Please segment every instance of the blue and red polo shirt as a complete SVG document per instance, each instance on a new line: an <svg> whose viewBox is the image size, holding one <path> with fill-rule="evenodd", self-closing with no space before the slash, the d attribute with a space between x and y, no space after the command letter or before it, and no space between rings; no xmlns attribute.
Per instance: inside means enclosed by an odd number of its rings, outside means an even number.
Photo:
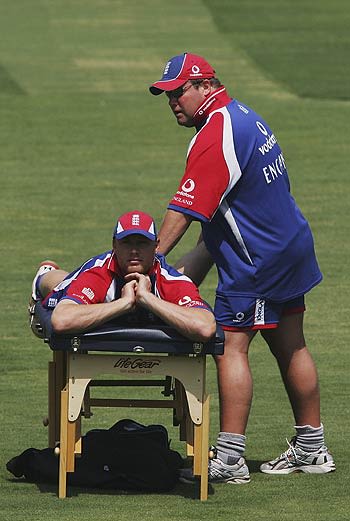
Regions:
<svg viewBox="0 0 350 521"><path fill-rule="evenodd" d="M229 99L224 86L213 93L195 113L197 132L190 143L187 156L186 168L178 189L169 205L170 209L188 214L201 222L204 241L216 264L219 277L217 295L258 297L278 302L290 300L304 294L321 281L322 277L316 258L311 230L290 192L290 186L285 159L275 136L266 122L254 111L236 100Z"/></svg>
<svg viewBox="0 0 350 521"><path fill-rule="evenodd" d="M54 309L58 302L64 299L68 299L80 304L86 305L109 302L120 298L125 281L120 271L116 257L113 251L108 251L100 255L91 258L67 276L42 302L43 308ZM209 305L203 301L196 286L191 279L180 273L168 264L163 255L156 254L154 263L148 275L151 281L152 293L159 298L183 307L197 307L210 310ZM123 323L132 321L138 325L158 321L149 311L140 308L136 312L132 312L120 318Z"/></svg>

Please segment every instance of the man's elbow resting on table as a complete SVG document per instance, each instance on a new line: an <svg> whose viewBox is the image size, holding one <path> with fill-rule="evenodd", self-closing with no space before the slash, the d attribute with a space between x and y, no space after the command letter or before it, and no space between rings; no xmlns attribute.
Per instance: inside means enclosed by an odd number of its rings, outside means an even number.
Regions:
<svg viewBox="0 0 350 521"><path fill-rule="evenodd" d="M79 304L71 303L67 305L60 303L53 311L51 318L51 324L53 329L55 333L59 334L63 334L77 331L82 328L78 321L75 319L74 308Z"/></svg>
<svg viewBox="0 0 350 521"><path fill-rule="evenodd" d="M206 343L212 339L216 332L216 324L215 319L211 312L204 310L202 310L192 322L193 334L193 338L198 341Z"/></svg>
<svg viewBox="0 0 350 521"><path fill-rule="evenodd" d="M75 326L70 319L64 317L58 316L51 318L51 323L53 330L56 334L65 334L73 332L77 332L78 327Z"/></svg>

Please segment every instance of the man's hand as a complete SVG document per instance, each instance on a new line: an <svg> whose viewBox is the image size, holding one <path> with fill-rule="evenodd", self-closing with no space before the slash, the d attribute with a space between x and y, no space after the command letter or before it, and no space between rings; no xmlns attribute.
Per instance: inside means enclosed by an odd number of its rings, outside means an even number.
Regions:
<svg viewBox="0 0 350 521"><path fill-rule="evenodd" d="M136 298L137 282L135 278L131 278L133 279L127 281L127 282L122 289L121 294L121 298L125 299L127 303L127 309L131 311L136 307ZM127 280L127 277L124 278Z"/></svg>
<svg viewBox="0 0 350 521"><path fill-rule="evenodd" d="M122 289L121 296L119 299L109 302L86 305L81 305L69 299L63 299L57 305L52 314L51 321L53 328L56 333L60 334L85 331L98 326L108 321L134 310L137 304L136 297L136 292L138 283L135 278L128 281Z"/></svg>
<svg viewBox="0 0 350 521"><path fill-rule="evenodd" d="M137 273L131 273L127 275L126 274L125 279L127 283L125 287L129 284L133 284L134 296L135 300L135 304L138 304L142 306L146 306L147 298L152 295L151 290L151 282L149 276L143 274Z"/></svg>
<svg viewBox="0 0 350 521"><path fill-rule="evenodd" d="M184 336L197 341L205 342L209 340L215 332L216 326L214 316L209 310L195 307L192 308L178 305L159 298L151 292L151 282L149 276L138 273L132 273L125 276L125 280L129 283L134 282L135 296L136 304L147 309L157 316L163 321L173 327Z"/></svg>

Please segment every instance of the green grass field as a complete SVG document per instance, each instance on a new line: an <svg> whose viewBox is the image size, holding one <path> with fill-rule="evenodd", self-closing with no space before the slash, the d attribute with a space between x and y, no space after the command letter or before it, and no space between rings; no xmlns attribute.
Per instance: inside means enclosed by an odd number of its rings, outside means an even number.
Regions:
<svg viewBox="0 0 350 521"><path fill-rule="evenodd" d="M2 0L0 7L0 127L1 217L0 238L2 256L0 317L1 381L0 487L3 521L85 519L165 521L250 519L254 521L349 520L349 451L348 447L349 401L349 358L347 342L349 278L349 191L348 171L350 102L349 31L350 9L346 1L281 1L195 0L173 3L154 0L144 3L133 0ZM324 281L307 297L306 336L320 373L322 410L327 442L335 456L338 472L326 476L302 475L271 477L258 472L259 463L285 450L285 438L293 434L293 417L275 364L262 341L256 339L250 353L255 382L255 394L248 431L247 457L252 473L252 482L246 487L222 485L212 486L207 503L195 501L193 487L180 485L170 494L154 495L74 490L71 499L57 500L55 487L43 487L11 479L4 464L28 447L45 448L48 434L41 422L47 407L47 364L51 352L28 331L26 308L34 268L44 258L52 258L69 270L93 254L109 249L114 220L120 213L138 207L151 212L159 223L183 170L186 151L192 132L177 128L164 100L149 95L147 86L159 77L166 59L185 50L203 55L213 64L230 93L262 114L273 128L287 160L293 193L312 226ZM138 410L129 415L143 423L162 423L168 427L174 449L183 451L168 412ZM215 441L218 428L218 402L215 367L209 362L208 385L211 395L211 442ZM84 428L107 427L127 414L124 410L98 410ZM169 257L172 262L190 247L199 230L195 225ZM213 270L201 288L203 296L213 303L216 278Z"/></svg>

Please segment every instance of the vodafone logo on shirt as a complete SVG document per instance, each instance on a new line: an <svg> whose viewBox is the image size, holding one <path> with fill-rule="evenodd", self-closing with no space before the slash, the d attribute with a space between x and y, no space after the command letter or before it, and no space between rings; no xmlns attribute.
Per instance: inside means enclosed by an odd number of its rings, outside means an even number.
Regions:
<svg viewBox="0 0 350 521"><path fill-rule="evenodd" d="M190 296L184 296L183 298L178 301L178 305L180 306L184 306L189 304L192 300Z"/></svg>
<svg viewBox="0 0 350 521"><path fill-rule="evenodd" d="M178 190L176 196L174 196L174 201L190 206L193 204L192 201L194 199L194 195L191 194L195 187L195 183L192 179L188 178L182 185L180 190ZM181 196L183 197L178 197Z"/></svg>
<svg viewBox="0 0 350 521"><path fill-rule="evenodd" d="M192 179L188 178L183 184L181 188L184 192L188 193L193 191L195 187L195 183Z"/></svg>
<svg viewBox="0 0 350 521"><path fill-rule="evenodd" d="M185 296L177 302L179 306L194 307L205 307L205 305L204 303L200 301L194 300L189 296Z"/></svg>

